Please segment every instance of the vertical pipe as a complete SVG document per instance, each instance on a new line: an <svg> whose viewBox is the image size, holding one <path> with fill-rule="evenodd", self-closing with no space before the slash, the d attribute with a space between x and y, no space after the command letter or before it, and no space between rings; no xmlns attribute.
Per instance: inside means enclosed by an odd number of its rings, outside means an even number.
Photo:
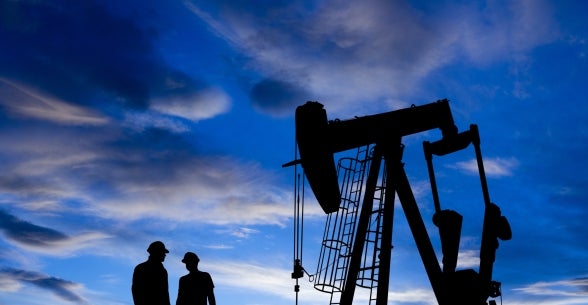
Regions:
<svg viewBox="0 0 588 305"><path fill-rule="evenodd" d="M490 202L489 192L483 164L483 160L481 152L480 143L480 139L478 130L477 125L473 124L470 127L470 131L472 134L472 142L474 146L481 183L481 184L485 206L489 206Z"/></svg>
<svg viewBox="0 0 588 305"><path fill-rule="evenodd" d="M391 257L394 208L395 195L397 184L396 173L398 173L402 166L401 162L402 158L403 148L401 144L401 138L399 137L396 143L396 147L392 147L386 150L384 154L386 173L385 171L386 178L384 206L380 255L380 262L378 278L377 294L376 305L386 305L388 301L388 297Z"/></svg>
<svg viewBox="0 0 588 305"><path fill-rule="evenodd" d="M490 283L492 280L493 266L495 259L495 254L498 244L497 235L495 225L496 221L500 216L500 211L498 207L490 201L489 193L483 162L480 145L480 139L477 125L473 124L469 126L473 136L473 143L475 150L478 168L480 176L481 184L484 200L485 207L482 234L482 239L480 249L480 267L479 267L481 302L485 303L486 299L489 297Z"/></svg>

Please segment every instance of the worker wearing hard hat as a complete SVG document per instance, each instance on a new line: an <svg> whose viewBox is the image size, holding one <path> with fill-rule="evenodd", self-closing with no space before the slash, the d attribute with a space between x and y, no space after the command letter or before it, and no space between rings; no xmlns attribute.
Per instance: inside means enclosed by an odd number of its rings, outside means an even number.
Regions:
<svg viewBox="0 0 588 305"><path fill-rule="evenodd" d="M186 252L182 261L185 264L189 274L182 276L179 281L178 295L176 305L208 305L216 305L216 302L213 289L215 288L211 277L209 273L198 270L199 257L194 252Z"/></svg>
<svg viewBox="0 0 588 305"><path fill-rule="evenodd" d="M147 252L150 254L148 260L136 266L134 270L132 284L132 294L135 305L170 305L168 285L168 273L162 263L165 259L166 254L169 252L161 241L155 241L149 245Z"/></svg>

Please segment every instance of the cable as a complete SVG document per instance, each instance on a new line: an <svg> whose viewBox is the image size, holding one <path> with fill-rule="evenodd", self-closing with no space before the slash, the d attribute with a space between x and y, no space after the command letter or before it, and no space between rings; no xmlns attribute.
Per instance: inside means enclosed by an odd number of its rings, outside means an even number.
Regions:
<svg viewBox="0 0 588 305"><path fill-rule="evenodd" d="M302 265L303 222L304 206L304 173L300 174L298 172L298 164L296 164L294 168L294 205L293 209L294 211L293 219L294 223L293 228L294 241L293 250L293 256L294 262L293 271L291 277L296 280L294 290L296 294L295 299L295 304L298 305L298 293L300 289L299 278L303 277L305 271ZM296 143L295 142L294 160L297 160L298 154Z"/></svg>

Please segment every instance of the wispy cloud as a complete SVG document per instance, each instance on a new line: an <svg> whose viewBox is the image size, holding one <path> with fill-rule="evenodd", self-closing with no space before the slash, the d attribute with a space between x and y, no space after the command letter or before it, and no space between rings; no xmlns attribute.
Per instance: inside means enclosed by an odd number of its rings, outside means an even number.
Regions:
<svg viewBox="0 0 588 305"><path fill-rule="evenodd" d="M12 146L3 154L14 158L9 167L10 174L0 174L0 187L6 196L12 196L14 202L20 202L18 207L39 212L72 213L120 221L132 221L144 218L172 220L182 222L192 221L197 223L245 225L268 224L283 226L291 216L291 189L274 185L276 175L253 162L244 163L226 156L208 156L192 155L192 149L170 134L135 134L135 146L144 143L147 151L137 148L127 148L125 142L112 145L107 141L116 141L117 137L110 139L106 132L97 139L90 135L80 138L77 147L65 149L68 137L63 134L48 141L41 139L29 147L23 141L17 146ZM149 143L161 143L156 146Z"/></svg>
<svg viewBox="0 0 588 305"><path fill-rule="evenodd" d="M403 2L364 1L360 3L332 0L322 2L311 8L296 2L266 4L263 14L256 14L260 6L225 2L215 7L186 2L186 6L210 27L211 31L245 54L249 60L245 64L266 76L251 85L251 102L265 112L276 115L291 113L294 106L304 100L303 96L323 101L334 113L354 113L377 112L369 109L386 109L408 105L399 101L415 95L422 80L433 71L465 57L472 63L483 65L499 59L508 59L513 53L521 54L558 37L550 9L544 2L526 1L508 4L494 2L482 7L476 4L448 4L426 8L438 12L435 16L422 17L419 10ZM271 102L265 95L277 97ZM278 14L281 19L271 19Z"/></svg>
<svg viewBox="0 0 588 305"><path fill-rule="evenodd" d="M210 245L206 245L205 248L216 250L224 250L233 249L234 247L234 246L223 244L212 244Z"/></svg>
<svg viewBox="0 0 588 305"><path fill-rule="evenodd" d="M125 112L124 117L122 122L122 126L131 130L138 132L143 132L149 129L154 128L168 130L175 133L182 133L190 131L189 126L181 121L169 116L158 113L157 112L153 113L149 111L136 111L130 110Z"/></svg>
<svg viewBox="0 0 588 305"><path fill-rule="evenodd" d="M261 233L260 232L260 231L255 229L244 227L239 227L239 228L223 230L219 230L219 233L224 234L228 234L235 237L240 238L248 238L255 234Z"/></svg>
<svg viewBox="0 0 588 305"><path fill-rule="evenodd" d="M150 108L165 114L172 115L188 119L194 121L198 121L214 117L219 114L225 113L229 110L231 102L230 97L222 90L215 88L205 88L194 93L171 96L165 96L153 99L150 103Z"/></svg>
<svg viewBox="0 0 588 305"><path fill-rule="evenodd" d="M513 290L524 292L528 294L540 296L554 296L577 297L583 297L585 301L588 296L588 278L579 278L575 279L547 282L537 282L521 288L516 288Z"/></svg>
<svg viewBox="0 0 588 305"><path fill-rule="evenodd" d="M231 287L232 290L242 290L252 292L252 291L271 295L285 300L292 301L296 296L293 291L293 287L296 282L290 278L291 270L283 269L262 265L240 262L222 261L224 262L215 262L209 270L217 286L222 287ZM307 280L303 278L301 291L298 299L306 304L318 305L328 303L328 295L315 290Z"/></svg>
<svg viewBox="0 0 588 305"><path fill-rule="evenodd" d="M145 30L139 21L146 16L128 17L108 9L106 5L89 1L72 5L59 3L17 2L7 3L5 9L14 12L4 31L0 32L0 38L7 45L18 46L6 50L0 54L0 92L3 96L0 102L17 115L48 120L62 124L86 124L99 125L107 122L106 117L90 111L87 107L103 107L105 102L113 109L120 107L143 111L148 109L194 121L210 118L227 111L231 103L229 96L217 87L213 87L199 76L191 75L169 64L154 46L157 38L156 29ZM32 24L26 14L30 11L38 12ZM66 39L77 43L65 43L59 39ZM38 92L51 92L50 97Z"/></svg>
<svg viewBox="0 0 588 305"><path fill-rule="evenodd" d="M495 178L511 176L513 175L513 170L517 168L519 164L518 160L514 158L486 158L483 162L486 175L490 177L497 177ZM472 159L467 161L458 162L452 165L447 166L449 167L458 169L471 174L478 174L478 165L476 159Z"/></svg>
<svg viewBox="0 0 588 305"><path fill-rule="evenodd" d="M24 248L34 251L57 255L62 255L70 253L93 244L97 240L108 238L107 234L96 232L91 232L83 233L73 236L69 236L56 230L46 227L40 226L18 218L4 211L0 210L0 231L11 241Z"/></svg>
<svg viewBox="0 0 588 305"><path fill-rule="evenodd" d="M42 289L48 290L61 299L75 304L84 305L89 304L87 300L80 294L80 290L84 287L82 285L69 281L33 271L22 270L10 268L2 268L0 271L0 291L13 291L21 289L23 284L33 285Z"/></svg>
<svg viewBox="0 0 588 305"><path fill-rule="evenodd" d="M292 300L297 296L293 291L293 286L296 282L289 276L292 270L270 267L266 266L240 262L215 262L209 270L213 276L213 280L222 287L235 287L232 289L243 289L249 291L258 291L271 294L286 300ZM390 302L405 304L403 303L430 305L437 304L436 300L432 291L423 287L402 291L392 288L387 296ZM313 287L313 283L305 276L297 282L301 287L298 297L300 302L307 304L322 304L329 303L330 294L318 291ZM360 287L357 289L354 299L358 302L369 301L369 291ZM247 281L242 280L247 277Z"/></svg>
<svg viewBox="0 0 588 305"><path fill-rule="evenodd" d="M477 268L479 265L480 260L479 257L479 251L475 250L466 250L464 251L460 251L458 254L458 267L461 268L465 269L470 268Z"/></svg>
<svg viewBox="0 0 588 305"><path fill-rule="evenodd" d="M109 174L117 177L116 196L102 201L96 205L96 211L106 218L133 220L152 217L213 224L240 224L244 225L263 224L283 225L291 215L291 190L277 188L271 184L273 176L253 164L242 164L227 158L217 158L213 160L201 159L184 160L183 164L165 168L161 176L146 177L155 173L144 173L139 179L128 176L129 171L114 169ZM265 192L259 193L260 188ZM161 207L164 202L165 208Z"/></svg>
<svg viewBox="0 0 588 305"><path fill-rule="evenodd" d="M83 214L112 219L130 221L147 217L220 224L268 224L283 225L290 216L291 190L275 186L276 174L266 170L254 162L246 162L224 155L205 156L199 153L199 148L183 139L181 126L174 132L171 127L164 129L133 129L129 131L113 125L100 128L72 129L55 134L52 129L31 127L33 129L14 128L0 139L0 143L5 149L0 154L9 161L0 175L0 189L22 208L33 211Z"/></svg>
<svg viewBox="0 0 588 305"><path fill-rule="evenodd" d="M108 118L86 107L77 106L36 91L24 85L19 85L7 79L0 78L0 105L4 107L10 113L29 119L29 118L48 121L60 124L69 125L103 125L109 122Z"/></svg>
<svg viewBox="0 0 588 305"><path fill-rule="evenodd" d="M12 215L0 210L1 229L5 234L8 237L17 242L35 247L46 247L53 243L68 239L67 235L52 229L35 225L17 218Z"/></svg>
<svg viewBox="0 0 588 305"><path fill-rule="evenodd" d="M454 46L461 48L467 57L475 63L485 65L500 59L519 56L536 47L554 40L559 36L557 23L552 13L553 11L548 2L542 1L519 1L515 2L489 2L480 7L474 4L450 8L457 9L456 14L464 18L451 23L455 26L449 35L457 35Z"/></svg>
<svg viewBox="0 0 588 305"><path fill-rule="evenodd" d="M404 291L393 291L389 292L388 297L389 302L404 304L416 304L431 305L438 304L436 299L434 295L431 290L421 289L423 288L417 288Z"/></svg>

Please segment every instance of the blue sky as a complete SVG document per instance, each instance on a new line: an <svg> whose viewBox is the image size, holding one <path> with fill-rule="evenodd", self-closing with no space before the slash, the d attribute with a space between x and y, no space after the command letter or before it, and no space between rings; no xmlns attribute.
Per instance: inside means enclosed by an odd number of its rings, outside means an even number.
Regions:
<svg viewBox="0 0 588 305"><path fill-rule="evenodd" d="M202 268L213 276L218 304L266 305L295 303L294 282L290 277L293 255L293 170L280 167L294 158L294 110L309 99L322 102L331 120L380 113L448 98L459 130L466 130L471 123L479 126L490 195L510 221L514 239L499 245L493 277L503 283L504 304L588 304L587 203L588 101L588 4L584 1L266 1L58 1L0 0L0 257L0 304L111 305L132 304L130 285L133 267L146 259L149 242L162 239L171 251L164 263L169 273L171 301L176 302L178 278L187 272L180 260L186 250L199 253ZM435 161L442 203L465 215L459 268L477 267L482 207L478 178L472 167L473 150L467 150ZM435 305L434 296L400 208L395 216L389 303ZM421 142L440 139L438 131L404 137L406 170L435 247L439 249L434 226L430 223L433 207ZM314 274L326 217L307 190L305 213L304 268ZM301 280L300 304L328 304L328 295L316 291L306 277Z"/></svg>

